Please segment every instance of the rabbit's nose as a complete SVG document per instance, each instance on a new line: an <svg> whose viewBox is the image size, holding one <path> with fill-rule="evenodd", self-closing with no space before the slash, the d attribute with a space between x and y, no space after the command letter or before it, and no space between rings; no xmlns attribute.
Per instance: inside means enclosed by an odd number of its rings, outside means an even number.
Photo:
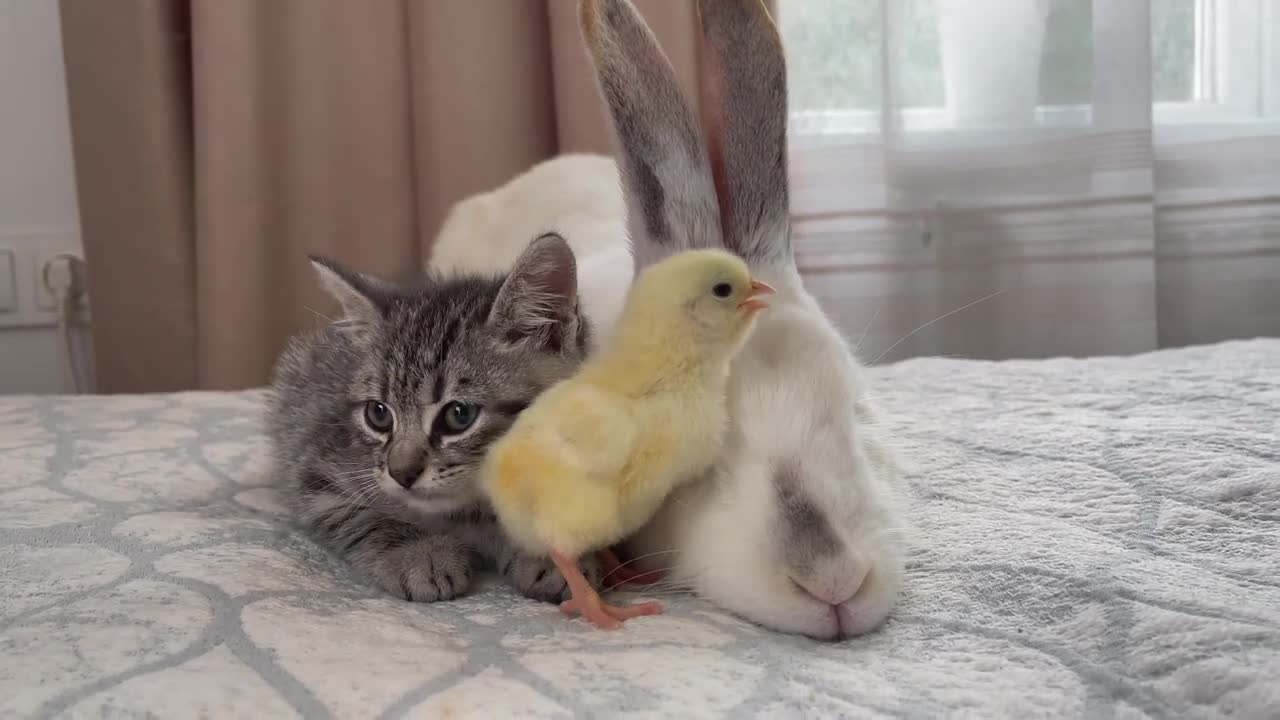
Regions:
<svg viewBox="0 0 1280 720"><path fill-rule="evenodd" d="M858 592L866 578L869 565L861 556L853 553L849 553L822 564L811 572L794 575L790 579L809 596L827 605L838 606L848 601Z"/></svg>

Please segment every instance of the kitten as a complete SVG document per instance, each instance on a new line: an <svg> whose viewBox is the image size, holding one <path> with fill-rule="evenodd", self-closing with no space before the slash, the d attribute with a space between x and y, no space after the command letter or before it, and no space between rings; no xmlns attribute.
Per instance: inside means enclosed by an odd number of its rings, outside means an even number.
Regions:
<svg viewBox="0 0 1280 720"><path fill-rule="evenodd" d="M541 390L572 373L587 353L590 327L578 308L575 260L569 247L558 235L544 235L530 244L505 278L474 275L424 276L405 286L353 272L327 260L312 259L323 284L341 303L345 317L310 335L293 340L277 363L267 424L278 474L290 484L292 503L299 520L388 592L412 601L445 600L465 592L476 569L493 567L524 595L550 601L568 598L564 580L548 559L523 556L513 549L480 494L475 473L488 445L500 436ZM600 564L586 557L592 582L600 585Z"/></svg>

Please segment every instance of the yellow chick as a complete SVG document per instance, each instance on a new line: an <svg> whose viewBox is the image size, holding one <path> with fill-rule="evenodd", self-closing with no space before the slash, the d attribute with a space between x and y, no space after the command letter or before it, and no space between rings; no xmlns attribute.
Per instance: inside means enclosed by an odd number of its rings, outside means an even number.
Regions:
<svg viewBox="0 0 1280 720"><path fill-rule="evenodd" d="M635 278L613 335L576 374L544 391L489 451L481 472L483 486L510 537L530 554L548 553L567 581L572 596L559 607L566 613L576 612L599 627L613 630L630 617L659 613L662 607L654 601L625 607L605 604L583 576L577 558L616 543L648 521L672 489L712 465L722 444L727 424L725 396L730 360L745 341L757 312L767 306L760 296L774 292L767 284L752 279L744 261L719 249L680 252L646 268Z"/></svg>

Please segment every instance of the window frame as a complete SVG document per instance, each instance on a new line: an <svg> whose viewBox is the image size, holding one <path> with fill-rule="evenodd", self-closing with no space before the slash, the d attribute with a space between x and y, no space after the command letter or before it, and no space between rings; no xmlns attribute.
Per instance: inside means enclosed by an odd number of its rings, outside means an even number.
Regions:
<svg viewBox="0 0 1280 720"><path fill-rule="evenodd" d="M1280 128L1280 77L1273 77L1280 69L1280 3L1263 0L1197 0L1192 100L1188 101L1151 103L1151 126L1159 129L1162 139L1177 141L1239 137L1274 132ZM974 136L974 131L953 126L946 106L902 109L889 120L880 110L869 109L789 111L789 130L800 147L817 144L861 144L884 133L887 121L895 124L894 128L920 137L927 146L948 136ZM1086 130L1094 127L1096 99L1087 105L1038 105L1033 125L999 129L1013 143L1071 128ZM1237 27L1257 28L1250 42L1226 42ZM1147 27L1140 32L1150 32L1149 13ZM1102 41L1095 32L1094 43Z"/></svg>

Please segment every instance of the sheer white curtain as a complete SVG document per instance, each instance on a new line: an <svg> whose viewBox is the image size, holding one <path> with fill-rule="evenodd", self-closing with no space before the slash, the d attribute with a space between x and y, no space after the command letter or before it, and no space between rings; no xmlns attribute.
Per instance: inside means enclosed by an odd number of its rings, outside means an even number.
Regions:
<svg viewBox="0 0 1280 720"><path fill-rule="evenodd" d="M1280 333L1280 0L776 0L776 13L788 51L792 110L791 174L796 248L807 281L870 361L925 354L995 357L1129 353L1174 345ZM923 324L981 300L906 337Z"/></svg>

